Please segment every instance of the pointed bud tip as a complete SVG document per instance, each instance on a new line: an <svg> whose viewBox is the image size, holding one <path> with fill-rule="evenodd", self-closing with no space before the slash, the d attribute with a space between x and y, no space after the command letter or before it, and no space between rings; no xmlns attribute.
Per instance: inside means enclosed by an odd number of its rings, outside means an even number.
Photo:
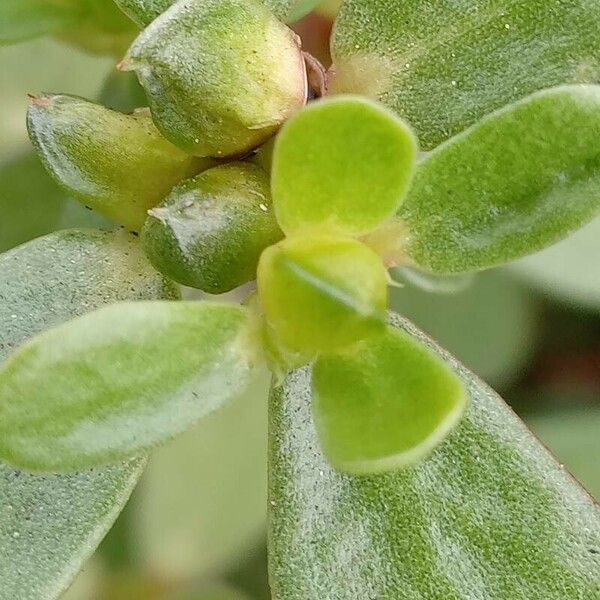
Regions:
<svg viewBox="0 0 600 600"><path fill-rule="evenodd" d="M37 96L31 93L27 93L28 102L30 106L37 106L47 108L51 106L52 102L51 98L47 96L43 95Z"/></svg>

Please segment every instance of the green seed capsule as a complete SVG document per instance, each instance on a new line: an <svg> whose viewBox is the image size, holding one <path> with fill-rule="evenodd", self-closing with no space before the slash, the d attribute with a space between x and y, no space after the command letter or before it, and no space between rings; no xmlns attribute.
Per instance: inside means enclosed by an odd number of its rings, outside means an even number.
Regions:
<svg viewBox="0 0 600 600"><path fill-rule="evenodd" d="M164 135L179 147L196 156L240 156L258 146L275 133L280 125L305 104L307 95L306 69L298 38L288 27L278 21L259 0L180 0L161 15L137 38L119 67L123 70L135 70L147 93L155 122Z"/></svg>
<svg viewBox="0 0 600 600"><path fill-rule="evenodd" d="M210 169L178 186L160 206L149 211L149 217L143 229L142 240L147 255L157 269L179 283L214 294L224 293L254 279L260 254L265 248L281 239L282 234L277 224L271 202L268 176L262 169L250 163L231 163Z"/></svg>
<svg viewBox="0 0 600 600"><path fill-rule="evenodd" d="M283 345L292 351L312 355L340 350L385 328L385 311L387 303L387 273L378 256L364 245L354 239L335 236L316 235L308 237L289 238L265 251L261 257L258 269L258 288L261 305L268 323Z"/></svg>
<svg viewBox="0 0 600 600"><path fill-rule="evenodd" d="M153 124L147 110L139 111L131 115L124 115L79 98L65 95L45 95L31 100L27 121L30 137L48 171L67 192L101 214L134 231L139 231L145 219L147 210L159 203L182 178L203 166L164 139Z"/></svg>

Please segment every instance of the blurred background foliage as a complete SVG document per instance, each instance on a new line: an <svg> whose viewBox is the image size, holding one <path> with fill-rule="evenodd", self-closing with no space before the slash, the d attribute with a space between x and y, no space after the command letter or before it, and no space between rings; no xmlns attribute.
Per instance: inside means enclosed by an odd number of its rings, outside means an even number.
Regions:
<svg viewBox="0 0 600 600"><path fill-rule="evenodd" d="M501 270L488 271L472 278L430 279L405 270L393 273L400 286L391 290L391 306L417 324L502 394L551 450L596 498L600 498L600 473L595 460L600 451L600 218L568 240ZM268 598L265 530L266 510L266 381L261 382L235 403L204 421L202 425L156 452L145 475L122 516L66 596L70 600L262 600ZM0 252L61 227L113 227L67 197L49 179L31 150L25 130L26 93L66 92L102 101L113 108L128 111L144 103L129 75L116 75L113 58L88 55L57 41L42 39L0 49ZM336 0L329 0L320 11L302 20L296 27L305 40L305 46L325 63L329 60L327 45Z"/></svg>

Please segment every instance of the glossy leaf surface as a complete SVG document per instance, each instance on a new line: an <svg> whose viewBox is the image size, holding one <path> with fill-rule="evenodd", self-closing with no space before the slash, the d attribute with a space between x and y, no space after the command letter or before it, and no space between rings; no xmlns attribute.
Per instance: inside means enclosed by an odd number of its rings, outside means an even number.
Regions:
<svg viewBox="0 0 600 600"><path fill-rule="evenodd" d="M69 475L34 476L0 463L0 600L13 600L17 598L54 599L63 591L114 521L141 472L143 461L136 460L126 464ZM71 232L55 233L0 255L0 360L6 359L12 349L47 328L115 300L174 297L175 290L150 268L133 236L98 232Z"/></svg>
<svg viewBox="0 0 600 600"><path fill-rule="evenodd" d="M387 274L377 255L364 245L350 238L330 236L303 236L288 239L265 250L260 259L257 280L260 302L268 323L277 337L287 349L311 356L319 352L336 351L384 329L384 314L387 304Z"/></svg>
<svg viewBox="0 0 600 600"><path fill-rule="evenodd" d="M600 136L600 86L577 85L560 87L537 93L487 117L472 128L435 149L420 165L409 193L398 214L408 234L405 251L418 265L434 272L449 273L476 270L503 263L538 250L557 241L593 218L600 210L600 150L597 141Z"/></svg>
<svg viewBox="0 0 600 600"><path fill-rule="evenodd" d="M272 187L277 217L282 229L289 235L303 230L320 229L352 235L360 235L368 232L393 216L400 205L411 181L416 157L416 142L409 128L389 111L370 101L357 97L346 97L325 100L311 104L288 122L277 137L273 153L272 176Z"/></svg>
<svg viewBox="0 0 600 600"><path fill-rule="evenodd" d="M441 350L421 338L456 369L467 386L472 402L461 424L427 461L412 469L371 477L344 475L333 470L321 454L311 416L310 368L294 371L283 387L273 391L271 403L270 484L270 576L274 600L302 600L374 598L381 600L429 600L433 598L508 600L538 598L546 600L578 600L598 597L600 565L600 511L494 393ZM394 325L420 336L411 325L394 316Z"/></svg>
<svg viewBox="0 0 600 600"><path fill-rule="evenodd" d="M249 314L240 306L193 302L132 302L116 304L94 312L47 331L31 340L8 359L0 370L0 407L3 417L0 427L0 455L12 464L35 470L69 470L111 462L135 455L189 428L202 417L242 391L249 382L255 358Z"/></svg>
<svg viewBox="0 0 600 600"><path fill-rule="evenodd" d="M196 156L216 156L241 155L258 146L274 134L280 125L305 103L307 92L306 70L297 35L281 23L257 0L183 0L170 8L141 33L120 65L121 70L135 71L147 94L155 123L166 137L181 148Z"/></svg>
<svg viewBox="0 0 600 600"><path fill-rule="evenodd" d="M259 258L262 251L284 237L274 216L268 176L261 168L251 164L238 162L214 167L177 186L163 203L150 211L142 233L143 246L151 261L157 269L179 283L214 294L227 292L255 278Z"/></svg>
<svg viewBox="0 0 600 600"><path fill-rule="evenodd" d="M174 3L175 0L115 0L116 4L137 23L141 26L146 26ZM290 22L298 19L311 10L318 2L318 0L264 0L263 4L274 13L276 17L283 21Z"/></svg>
<svg viewBox="0 0 600 600"><path fill-rule="evenodd" d="M28 113L28 128L31 139L48 171L67 192L103 215L135 231L140 229L146 217L146 211L160 202L169 192L193 167L193 160L162 137L153 124L149 114L144 110L131 115L123 115L77 97L59 95L38 97L32 100Z"/></svg>
<svg viewBox="0 0 600 600"><path fill-rule="evenodd" d="M318 357L312 373L314 419L322 448L329 461L339 470L357 474L385 472L414 464L429 454L446 436L459 421L467 401L467 395L459 379L445 363L428 348L405 332L389 327L385 333L363 342L356 347L338 355Z"/></svg>
<svg viewBox="0 0 600 600"><path fill-rule="evenodd" d="M390 2L386 0L345 0L336 23L333 42L334 72L332 87L334 93L355 93L379 99L407 120L415 129L423 147L429 149L460 132L494 110L538 90L566 83L597 82L600 53L596 35L600 26L600 5L586 0L508 2L504 0L477 0L469 2L449 2L445 0Z"/></svg>

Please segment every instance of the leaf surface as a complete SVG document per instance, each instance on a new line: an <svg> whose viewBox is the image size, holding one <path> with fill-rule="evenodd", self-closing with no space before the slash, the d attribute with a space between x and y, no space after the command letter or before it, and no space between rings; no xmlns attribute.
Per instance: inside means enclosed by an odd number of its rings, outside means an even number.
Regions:
<svg viewBox="0 0 600 600"><path fill-rule="evenodd" d="M438 273L456 273L477 270L506 262L541 249L561 239L593 218L600 210L600 148L597 141L600 136L600 86L574 85L544 90L488 116L468 130L435 149L420 164L410 191L398 213L406 233L405 251L412 260L424 269Z"/></svg>
<svg viewBox="0 0 600 600"><path fill-rule="evenodd" d="M145 461L137 459L120 465L69 475L30 475L0 462L0 599L50 600L58 597L110 527L126 501L141 472ZM5 360L11 350L46 328L115 300L174 297L176 290L150 268L133 236L93 231L72 231L48 235L0 256L0 360Z"/></svg>
<svg viewBox="0 0 600 600"><path fill-rule="evenodd" d="M444 0L390 2L386 0L345 0L335 26L333 42L334 74L331 90L335 93L357 93L381 100L414 126L422 147L429 149L461 131L492 111L538 90L566 83L594 82L598 81L600 50L596 37L600 26L600 4L583 0L552 2L545 0L476 0L468 2L451 2Z"/></svg>
<svg viewBox="0 0 600 600"><path fill-rule="evenodd" d="M253 369L251 321L248 311L241 306L196 302L131 302L114 304L49 330L34 338L10 357L0 370L0 455L13 464L34 470L65 471L107 463L137 455L187 429L202 417L242 391L248 383Z"/></svg>
<svg viewBox="0 0 600 600"><path fill-rule="evenodd" d="M431 456L417 467L385 475L364 477L340 474L332 469L321 454L311 416L310 368L293 372L283 386L272 392L270 427L270 576L274 600L349 600L373 598L380 600L429 600L436 598L459 600L508 600L542 598L549 600L579 600L600 597L600 510L493 392L400 317L392 317L395 325L419 337L456 369L470 392L471 404L461 424Z"/></svg>

